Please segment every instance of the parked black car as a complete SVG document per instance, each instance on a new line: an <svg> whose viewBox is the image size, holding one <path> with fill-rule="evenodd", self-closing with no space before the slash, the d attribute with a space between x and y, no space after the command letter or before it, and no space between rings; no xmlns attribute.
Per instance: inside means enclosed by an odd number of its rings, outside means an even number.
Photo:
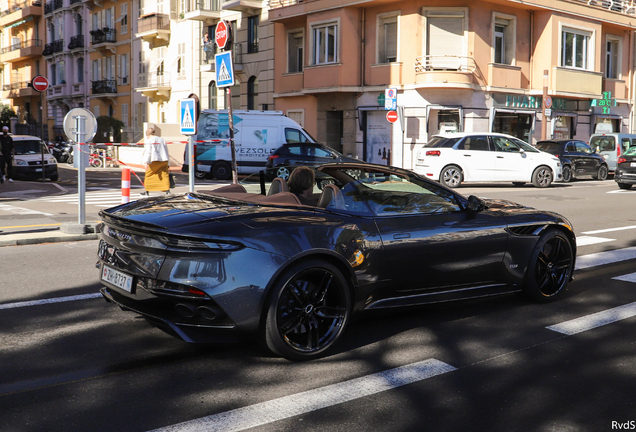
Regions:
<svg viewBox="0 0 636 432"><path fill-rule="evenodd" d="M617 166L614 174L614 178L620 189L630 189L636 182L636 146L632 146L617 158Z"/></svg>
<svg viewBox="0 0 636 432"><path fill-rule="evenodd" d="M537 143L535 148L550 153L558 157L562 164L562 181L568 182L576 178L589 177L600 180L606 180L608 173L608 166L604 158L598 154L588 145L584 142L576 140L544 140Z"/></svg>
<svg viewBox="0 0 636 432"><path fill-rule="evenodd" d="M211 191L143 199L99 212L102 220L98 253L102 296L124 309L142 315L150 324L188 342L212 342L247 334L258 336L270 350L293 361L319 357L335 344L351 319L366 312L522 291L535 300L543 303L562 296L574 270L577 244L571 223L556 213L540 211L507 201L465 197L451 189L404 169L361 163L326 164L316 169L332 178L332 183L313 190L321 195L315 206L302 205L295 194L283 191L269 194L247 193L242 185L233 184Z"/></svg>
<svg viewBox="0 0 636 432"><path fill-rule="evenodd" d="M268 157L266 164L266 178L270 180L277 177L287 180L291 172L295 167L300 166L316 167L328 163L350 162L359 163L358 159L345 156L333 149L322 144L314 143L295 143L291 144L285 144L274 151L274 153Z"/></svg>

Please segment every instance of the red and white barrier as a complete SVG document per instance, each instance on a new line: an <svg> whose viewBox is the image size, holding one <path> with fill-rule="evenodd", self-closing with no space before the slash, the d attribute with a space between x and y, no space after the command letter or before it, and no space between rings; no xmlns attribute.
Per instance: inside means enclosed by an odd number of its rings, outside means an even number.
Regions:
<svg viewBox="0 0 636 432"><path fill-rule="evenodd" d="M126 167L122 169L122 196L121 203L129 203L130 201L130 169Z"/></svg>

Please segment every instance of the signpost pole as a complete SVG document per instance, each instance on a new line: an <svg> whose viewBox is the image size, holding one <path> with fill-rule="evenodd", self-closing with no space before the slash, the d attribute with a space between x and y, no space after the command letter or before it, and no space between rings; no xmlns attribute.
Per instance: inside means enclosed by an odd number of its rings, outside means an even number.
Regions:
<svg viewBox="0 0 636 432"><path fill-rule="evenodd" d="M86 134L85 129L85 116L79 115L75 117L75 131L76 129L75 137L76 145L75 158L78 162L78 223L81 225L85 224L85 195L86 191L85 178L85 171L84 156L81 148L85 141L84 138Z"/></svg>
<svg viewBox="0 0 636 432"><path fill-rule="evenodd" d="M43 92L40 92L40 108L42 112L41 119L41 139L44 144L44 122L43 101ZM46 180L45 173L45 164L44 149L42 146L41 150L42 156L42 180L43 184Z"/></svg>
<svg viewBox="0 0 636 432"><path fill-rule="evenodd" d="M547 132L547 122L548 120L546 114L546 110L547 108L546 103L548 95L548 80L549 76L548 74L548 70L544 70L543 81L543 86L542 115L541 136L541 140L546 140Z"/></svg>
<svg viewBox="0 0 636 432"><path fill-rule="evenodd" d="M232 159L232 184L238 184L237 168L236 159L235 147L233 125L233 114L231 96L231 88L226 86L226 95L228 106L228 114L229 136L231 149Z"/></svg>
<svg viewBox="0 0 636 432"><path fill-rule="evenodd" d="M189 182L189 192L194 192L195 176L195 166L194 162L195 158L194 151L194 136L190 135L188 138L188 142L187 146L188 150L187 155L188 153L189 162L188 160L189 166L188 178Z"/></svg>

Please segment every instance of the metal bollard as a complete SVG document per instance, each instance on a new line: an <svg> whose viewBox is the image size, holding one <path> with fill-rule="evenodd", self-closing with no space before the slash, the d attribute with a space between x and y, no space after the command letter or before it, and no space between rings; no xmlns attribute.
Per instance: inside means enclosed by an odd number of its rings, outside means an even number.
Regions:
<svg viewBox="0 0 636 432"><path fill-rule="evenodd" d="M128 168L123 168L122 171L122 196L121 203L129 203L130 201L130 169Z"/></svg>

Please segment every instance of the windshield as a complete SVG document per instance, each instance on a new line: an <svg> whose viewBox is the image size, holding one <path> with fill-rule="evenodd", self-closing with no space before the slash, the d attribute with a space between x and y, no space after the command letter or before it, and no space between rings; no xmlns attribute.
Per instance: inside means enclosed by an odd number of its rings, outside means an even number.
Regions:
<svg viewBox="0 0 636 432"><path fill-rule="evenodd" d="M15 155L19 155L40 154L44 151L44 153L49 153L48 150L41 140L14 140L15 151Z"/></svg>
<svg viewBox="0 0 636 432"><path fill-rule="evenodd" d="M445 148L449 148L454 146L458 142L460 138L449 138L445 137L435 136L429 142L424 145L424 147Z"/></svg>
<svg viewBox="0 0 636 432"><path fill-rule="evenodd" d="M536 148L542 151L549 152L547 153L555 154L559 153L561 145L557 143L551 142L539 142L536 144Z"/></svg>
<svg viewBox="0 0 636 432"><path fill-rule="evenodd" d="M615 150L616 146L616 141L614 136L597 136L592 138L590 142L590 146L594 149L596 148L600 151L611 151Z"/></svg>

